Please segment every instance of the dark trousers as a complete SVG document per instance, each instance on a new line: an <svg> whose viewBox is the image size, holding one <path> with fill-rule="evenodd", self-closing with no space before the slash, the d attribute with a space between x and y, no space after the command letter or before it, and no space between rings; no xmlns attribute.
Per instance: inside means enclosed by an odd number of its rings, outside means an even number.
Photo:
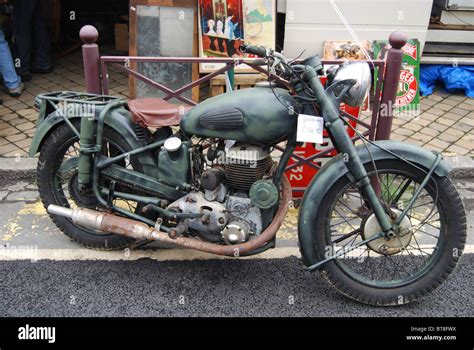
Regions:
<svg viewBox="0 0 474 350"><path fill-rule="evenodd" d="M45 19L43 15L42 0L13 0L13 11L12 20L13 32L16 56L19 60L19 75L30 74L30 68L47 69L51 67L50 52L50 40Z"/></svg>

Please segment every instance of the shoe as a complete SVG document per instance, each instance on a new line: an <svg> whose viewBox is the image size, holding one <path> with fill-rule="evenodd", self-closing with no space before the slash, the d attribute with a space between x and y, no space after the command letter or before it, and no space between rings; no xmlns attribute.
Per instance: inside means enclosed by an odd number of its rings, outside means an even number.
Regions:
<svg viewBox="0 0 474 350"><path fill-rule="evenodd" d="M8 89L8 92L11 97L19 97L22 93L24 89L24 84L21 82L17 88L12 89Z"/></svg>
<svg viewBox="0 0 474 350"><path fill-rule="evenodd" d="M32 80L32 78L31 74L27 73L27 74L20 75L22 82L28 82Z"/></svg>
<svg viewBox="0 0 474 350"><path fill-rule="evenodd" d="M51 67L45 68L41 68L31 67L31 69L30 69L32 73L46 74L50 74L53 70Z"/></svg>

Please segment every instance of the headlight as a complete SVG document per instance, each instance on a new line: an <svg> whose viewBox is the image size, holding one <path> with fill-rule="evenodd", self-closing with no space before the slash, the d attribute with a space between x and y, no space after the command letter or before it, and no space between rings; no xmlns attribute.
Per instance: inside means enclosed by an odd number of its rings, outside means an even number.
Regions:
<svg viewBox="0 0 474 350"><path fill-rule="evenodd" d="M368 93L371 83L371 72L368 64L364 62L346 62L338 68L333 77L328 77L328 81L329 85L348 79L355 79L357 82L345 95L341 101L351 106L361 106L364 102ZM339 91L335 90L336 94L342 90L342 85Z"/></svg>

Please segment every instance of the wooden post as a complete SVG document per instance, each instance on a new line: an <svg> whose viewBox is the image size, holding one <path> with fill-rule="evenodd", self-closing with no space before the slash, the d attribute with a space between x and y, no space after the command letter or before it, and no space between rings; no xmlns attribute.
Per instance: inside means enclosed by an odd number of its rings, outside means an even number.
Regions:
<svg viewBox="0 0 474 350"><path fill-rule="evenodd" d="M81 39L83 43L82 50L83 57L84 73L86 85L86 91L89 93L102 94L101 87L100 79L99 56L99 49L96 43L99 35L97 29L91 25L87 25L82 27L79 34Z"/></svg>
<svg viewBox="0 0 474 350"><path fill-rule="evenodd" d="M390 35L389 40L391 47L387 53L385 71L385 76L383 84L383 88L381 102L379 108L377 127L375 138L377 140L386 140L390 139L393 116L393 110L395 106L402 64L403 53L402 48L407 43L407 36L403 32L395 31Z"/></svg>

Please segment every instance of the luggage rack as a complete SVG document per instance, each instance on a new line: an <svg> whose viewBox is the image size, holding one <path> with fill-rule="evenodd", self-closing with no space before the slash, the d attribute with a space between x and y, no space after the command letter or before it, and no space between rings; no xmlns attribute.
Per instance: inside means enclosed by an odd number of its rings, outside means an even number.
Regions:
<svg viewBox="0 0 474 350"><path fill-rule="evenodd" d="M96 107L103 107L111 103L124 102L126 101L119 97L106 95L102 95L82 92L66 91L56 91L38 95L35 99L35 107L38 111L42 108L46 108L46 112L40 114L39 124L43 118L47 118L53 114L57 117L61 117L64 121L73 131L78 137L80 136L78 131L69 119L65 112L67 111L69 106L79 107L81 117L96 117ZM50 112L55 112L54 114Z"/></svg>
<svg viewBox="0 0 474 350"><path fill-rule="evenodd" d="M89 93L82 92L68 91L56 91L38 95L35 99L35 107L39 108L40 104L44 100L54 105L58 103L64 102L69 103L79 103L99 105L105 105L111 102L114 102L122 100L122 98L114 96L93 94Z"/></svg>

